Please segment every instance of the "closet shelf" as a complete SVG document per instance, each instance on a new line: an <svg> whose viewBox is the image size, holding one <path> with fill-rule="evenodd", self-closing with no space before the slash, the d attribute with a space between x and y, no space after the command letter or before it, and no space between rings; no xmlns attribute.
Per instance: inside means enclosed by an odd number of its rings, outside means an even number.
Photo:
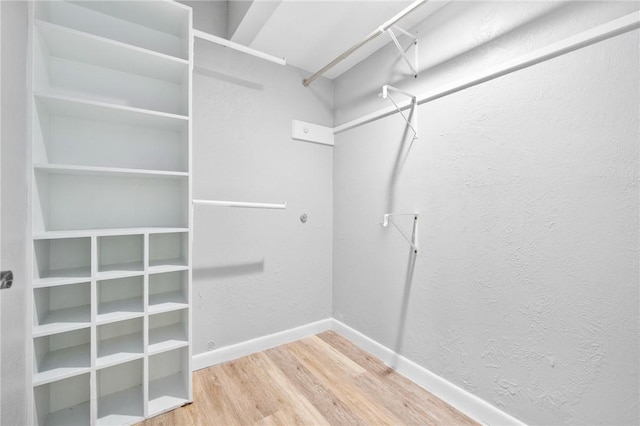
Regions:
<svg viewBox="0 0 640 426"><path fill-rule="evenodd" d="M43 278L38 278L33 280L33 288L50 287L61 285L82 283L91 280L91 272L89 267L82 267L80 268L75 268L63 269L48 271L46 274L47 276Z"/></svg>
<svg viewBox="0 0 640 426"><path fill-rule="evenodd" d="M98 425L109 425L132 424L144 419L142 412L143 403L142 386L138 386L111 394L98 398L98 408L99 412L97 422ZM138 415L132 414L137 412L141 413Z"/></svg>
<svg viewBox="0 0 640 426"><path fill-rule="evenodd" d="M124 320L140 317L144 315L143 301L142 297L135 297L133 298L116 300L104 303L100 303L98 307L98 313L96 317L96 323L102 324Z"/></svg>
<svg viewBox="0 0 640 426"><path fill-rule="evenodd" d="M148 350L149 354L155 354L183 347L188 345L188 337L182 325L180 324L175 324L167 326L149 329L149 346Z"/></svg>
<svg viewBox="0 0 640 426"><path fill-rule="evenodd" d="M151 381L149 384L149 414L152 415L158 414L171 408L178 407L185 404L188 400L186 397L181 397L176 395L187 395L184 383L184 376L181 372L170 376Z"/></svg>
<svg viewBox="0 0 640 426"><path fill-rule="evenodd" d="M33 238L36 240L61 239L72 238L98 236L108 236L127 235L150 234L179 233L185 233L189 231L189 228L173 227L134 227L130 228L112 228L96 229L76 230L54 231L47 231L34 234Z"/></svg>
<svg viewBox="0 0 640 426"><path fill-rule="evenodd" d="M86 305L75 307L56 310L52 311L41 321L39 325L34 325L32 333L34 337L38 337L86 328L90 326L90 305Z"/></svg>
<svg viewBox="0 0 640 426"><path fill-rule="evenodd" d="M141 358L144 356L143 349L142 333L134 333L126 335L120 336L101 341L98 346L98 356L96 363L96 368L103 368Z"/></svg>
<svg viewBox="0 0 640 426"><path fill-rule="evenodd" d="M68 165L56 164L34 164L34 169L38 171L54 174L77 175L119 176L139 177L162 178L187 178L189 174L186 172L181 172L158 170L135 169L87 166Z"/></svg>
<svg viewBox="0 0 640 426"><path fill-rule="evenodd" d="M33 377L33 385L36 386L78 375L89 372L91 367L90 356L90 344L81 345L48 352L45 356L39 367L39 372L35 373Z"/></svg>
<svg viewBox="0 0 640 426"><path fill-rule="evenodd" d="M159 313L188 308L188 301L182 291L177 291L173 292L169 292L149 295L149 302L148 313Z"/></svg>
<svg viewBox="0 0 640 426"><path fill-rule="evenodd" d="M108 68L152 78L179 84L186 80L189 64L187 60L131 45L45 21L37 20L36 25L51 55L62 58Z"/></svg>
<svg viewBox="0 0 640 426"><path fill-rule="evenodd" d="M88 419L90 419L90 406L89 401L75 406L56 411L47 415L46 425L75 425L86 424Z"/></svg>
<svg viewBox="0 0 640 426"><path fill-rule="evenodd" d="M34 96L38 105L58 115L75 117L95 121L102 121L137 126L161 128L178 131L186 130L189 119L187 116L110 103L52 91L42 90L34 92Z"/></svg>

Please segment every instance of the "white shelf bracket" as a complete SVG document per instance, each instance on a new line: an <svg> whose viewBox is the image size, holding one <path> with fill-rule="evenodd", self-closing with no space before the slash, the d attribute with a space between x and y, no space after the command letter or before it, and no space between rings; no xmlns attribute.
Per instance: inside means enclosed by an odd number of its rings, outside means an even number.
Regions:
<svg viewBox="0 0 640 426"><path fill-rule="evenodd" d="M419 213L387 213L389 214L384 214L383 219L382 226L387 228L389 224L394 226L402 236L411 246L413 248L414 254L418 254L418 223ZM408 238L404 232L398 227L392 219L392 216L412 216L414 220L413 223L413 229L411 238Z"/></svg>
<svg viewBox="0 0 640 426"><path fill-rule="evenodd" d="M392 27L387 29L386 32L387 32L403 58L411 70L414 78L418 77L419 60L418 55L418 50L417 46L418 42L418 38L414 35L395 25ZM393 29L411 38L411 44L405 49L403 49L399 42L397 37L393 30ZM413 60L413 64L407 53L407 52L412 46L414 51Z"/></svg>
<svg viewBox="0 0 640 426"><path fill-rule="evenodd" d="M379 96L385 99L389 99L393 104L395 108L400 114L403 118L409 127L414 133L413 140L418 139L418 118L417 114L418 100L417 95L412 94L389 85L384 85L382 88L382 92ZM411 98L411 108L412 112L410 117L412 120L404 114L402 110L388 92L395 92L406 96Z"/></svg>

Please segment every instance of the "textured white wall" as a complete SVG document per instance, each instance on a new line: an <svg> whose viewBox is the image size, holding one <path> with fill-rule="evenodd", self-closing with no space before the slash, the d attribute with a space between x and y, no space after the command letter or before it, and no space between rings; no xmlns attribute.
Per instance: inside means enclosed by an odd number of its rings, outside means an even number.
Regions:
<svg viewBox="0 0 640 426"><path fill-rule="evenodd" d="M639 299L638 184L640 34L637 30L419 107L420 139L411 145L403 139L404 123L398 114L337 135L334 155L334 317L529 424L638 424ZM336 123L388 105L374 96L389 81L420 93L490 64L494 64L637 9L638 3L502 3L451 4L420 26L424 62L441 60L428 66L418 80L400 78L401 65L389 72L395 53L387 48L336 81ZM414 263L408 245L394 229L380 227L384 212L420 212L420 251ZM410 233L410 218L396 222Z"/></svg>
<svg viewBox="0 0 640 426"><path fill-rule="evenodd" d="M5 425L20 425L27 424L26 410L27 388L27 372L26 357L27 339L30 334L26 325L25 307L30 283L26 276L27 200L26 168L27 164L26 89L27 3L22 1L0 1L2 21L1 47L2 57L2 157L1 177L2 189L2 257L1 261L2 269L12 269L15 277L12 289L2 290L0 327L2 327L0 386L0 424Z"/></svg>
<svg viewBox="0 0 640 426"><path fill-rule="evenodd" d="M287 202L287 210L234 209L198 206L195 210L193 256L194 261L193 288L194 354L216 348L296 327L331 316L332 244L332 147L291 140L291 119L297 119L332 126L332 83L323 79L310 90L301 85L304 72L292 67L283 67L199 40L196 45L194 84L193 164L194 178L194 198L265 202ZM310 219L304 225L298 220L304 212Z"/></svg>

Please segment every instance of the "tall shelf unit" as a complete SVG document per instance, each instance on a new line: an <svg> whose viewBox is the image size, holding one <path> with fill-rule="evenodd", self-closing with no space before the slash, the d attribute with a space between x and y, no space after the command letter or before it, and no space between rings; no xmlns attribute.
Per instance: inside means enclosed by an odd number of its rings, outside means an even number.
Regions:
<svg viewBox="0 0 640 426"><path fill-rule="evenodd" d="M74 425L130 424L192 402L191 355L191 213L191 74L193 59L191 8L172 1L54 1L37 1L30 4L31 76L31 175L32 295L33 423L39 425Z"/></svg>

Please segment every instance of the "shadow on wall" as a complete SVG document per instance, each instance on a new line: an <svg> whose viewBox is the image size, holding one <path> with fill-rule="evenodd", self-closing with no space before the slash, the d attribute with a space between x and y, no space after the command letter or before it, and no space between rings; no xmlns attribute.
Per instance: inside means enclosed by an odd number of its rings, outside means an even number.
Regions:
<svg viewBox="0 0 640 426"><path fill-rule="evenodd" d="M264 259L258 261L209 267L205 268L193 268L193 280L203 280L215 278L224 278L264 273Z"/></svg>
<svg viewBox="0 0 640 426"><path fill-rule="evenodd" d="M396 188L399 176L410 153L416 139L412 135L413 131L407 122L403 132L400 145L395 159L390 179L387 188L387 195L386 212L390 213L394 213L394 205ZM416 108L412 107L411 112L408 118L408 122L414 122L414 118L417 113ZM410 142L406 142L411 138Z"/></svg>
<svg viewBox="0 0 640 426"><path fill-rule="evenodd" d="M394 369L398 367L398 362L401 355L405 332L409 301L410 299L417 255L414 251L413 247L410 246L403 291L402 304L400 311L400 317L398 323L398 331L396 334L396 340L393 349L394 354L390 366ZM414 221L414 226L413 233L415 233L417 224Z"/></svg>

